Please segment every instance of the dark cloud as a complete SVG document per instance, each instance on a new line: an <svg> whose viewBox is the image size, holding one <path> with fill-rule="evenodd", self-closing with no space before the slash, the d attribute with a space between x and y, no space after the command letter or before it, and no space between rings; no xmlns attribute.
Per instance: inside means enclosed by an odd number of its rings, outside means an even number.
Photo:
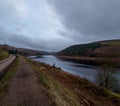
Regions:
<svg viewBox="0 0 120 106"><path fill-rule="evenodd" d="M102 39L120 38L120 11L119 13L120 7L120 1L118 0L51 0L49 1L48 1L53 8L54 8L56 12L61 18L61 20L62 22L69 31L75 32L75 35L73 32L73 37L80 38L82 38L82 40L85 40L87 36L89 42L89 39L93 40L98 39L102 37ZM95 38L91 37L94 36Z"/></svg>
<svg viewBox="0 0 120 106"><path fill-rule="evenodd" d="M51 8L47 3L45 0L34 0L36 1L30 0L11 0L1 0L0 5L0 43L4 43L9 44L14 46L28 48L41 50L54 51L62 49L67 46L68 46L72 43L71 39L65 38L64 37L57 34L57 30L60 29L62 29L62 26L53 10Z"/></svg>
<svg viewBox="0 0 120 106"><path fill-rule="evenodd" d="M61 50L65 47L67 47L71 44L74 44L74 42L68 39L64 38L51 39L47 38L44 39L44 37L34 36L36 37L31 37L28 35L22 35L13 33L5 30L1 27L0 30L0 42L1 44L5 44L12 45L12 46L25 48L37 50L51 51L56 51Z"/></svg>
<svg viewBox="0 0 120 106"><path fill-rule="evenodd" d="M0 43L6 43L14 46L34 49L51 51L55 51L63 49L68 46L79 43L85 43L99 40L112 39L120 39L120 11L119 13L120 7L120 0L34 0L36 1L30 0L11 0L13 1L7 0L1 0L0 7Z"/></svg>

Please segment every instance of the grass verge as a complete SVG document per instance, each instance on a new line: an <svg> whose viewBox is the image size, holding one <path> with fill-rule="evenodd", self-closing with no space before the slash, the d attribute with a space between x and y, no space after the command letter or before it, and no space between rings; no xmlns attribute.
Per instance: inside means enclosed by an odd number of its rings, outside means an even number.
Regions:
<svg viewBox="0 0 120 106"><path fill-rule="evenodd" d="M8 87L11 79L15 73L16 70L19 62L18 58L16 58L16 59L11 65L7 72L4 76L0 81L0 100L1 102L6 93Z"/></svg>
<svg viewBox="0 0 120 106"><path fill-rule="evenodd" d="M115 93L107 89L104 89L104 93L108 94L110 97L114 97L119 100L120 100L120 94Z"/></svg>
<svg viewBox="0 0 120 106"><path fill-rule="evenodd" d="M31 64L33 63L29 61L29 62L34 70L36 70L36 72L40 82L46 87L48 92L47 92L50 99L51 102L52 100L52 103L50 103L54 106L80 106L80 103L76 94L73 93L73 92L60 82L54 79L53 77L41 70L40 65L38 62L37 64L39 64L39 65Z"/></svg>
<svg viewBox="0 0 120 106"><path fill-rule="evenodd" d="M111 94L107 93L101 88L97 86L83 78L81 78L77 76L72 75L63 71L59 68L57 68L47 65L46 64L32 61L31 64L35 66L33 67L37 67L37 73L39 76L40 81L44 83L46 87L47 86L50 89L51 93L49 94L54 95L55 95L56 91L58 91L57 93L59 96L56 97L58 101L60 101L58 97L65 98L63 97L70 99L71 96L67 97L63 96L62 93L65 92L64 89L64 88L71 92L72 92L72 94L76 95L76 101L79 97L79 103L81 104L82 101L83 105L87 106L86 104L93 106L119 106L120 102L119 100L115 95L111 96L109 95ZM52 96L52 98L55 102L56 99ZM56 86L57 85L56 89L53 88ZM51 91L52 89L54 90L52 91ZM58 92L60 92L61 92L60 94ZM60 102L55 103L56 104ZM58 90L61 89L63 90ZM65 100L64 98L63 101ZM67 94L66 92L65 94ZM60 96L61 94L62 96ZM60 84L57 84L58 83Z"/></svg>
<svg viewBox="0 0 120 106"><path fill-rule="evenodd" d="M8 57L9 55L7 52L3 51L1 52L0 53L0 61Z"/></svg>

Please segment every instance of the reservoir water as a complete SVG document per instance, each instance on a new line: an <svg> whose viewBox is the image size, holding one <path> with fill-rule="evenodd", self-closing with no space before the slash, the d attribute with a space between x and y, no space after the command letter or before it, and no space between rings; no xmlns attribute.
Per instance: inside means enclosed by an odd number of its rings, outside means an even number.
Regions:
<svg viewBox="0 0 120 106"><path fill-rule="evenodd" d="M52 55L45 55L40 58L33 58L33 60L45 63L51 65L56 65L54 66L58 67L67 72L81 77L86 78L86 79L95 83L96 82L96 78L98 73L99 70L100 72L100 67L89 65L88 65L77 63L73 61L67 61L56 57ZM120 83L120 69L115 69L117 70L115 74L114 72L114 75L119 83Z"/></svg>

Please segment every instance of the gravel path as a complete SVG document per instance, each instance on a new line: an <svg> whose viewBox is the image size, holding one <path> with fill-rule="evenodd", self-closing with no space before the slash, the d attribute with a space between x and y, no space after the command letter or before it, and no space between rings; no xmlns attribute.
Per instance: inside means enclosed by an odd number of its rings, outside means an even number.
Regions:
<svg viewBox="0 0 120 106"><path fill-rule="evenodd" d="M45 92L45 89L41 86L43 85L39 83L34 71L32 70L30 66L23 57L20 56L19 58L20 62L17 70L16 73L12 79L10 85L8 89L8 94L4 99L2 102L2 106L50 106L49 101L48 103L48 98Z"/></svg>

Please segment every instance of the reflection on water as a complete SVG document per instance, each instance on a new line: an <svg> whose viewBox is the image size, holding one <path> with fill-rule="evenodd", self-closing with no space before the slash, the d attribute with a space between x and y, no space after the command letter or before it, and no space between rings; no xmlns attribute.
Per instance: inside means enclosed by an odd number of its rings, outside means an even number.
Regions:
<svg viewBox="0 0 120 106"><path fill-rule="evenodd" d="M97 73L100 69L99 67L88 65L77 63L70 61L63 60L54 56L50 55L46 55L41 58L36 58L32 60L38 61L49 64L50 65L56 64L54 65L57 67L59 67L63 70L70 73L74 74L87 79L95 83L95 78L96 80ZM119 82L120 80L120 71L118 71L118 72L113 75L118 79Z"/></svg>

